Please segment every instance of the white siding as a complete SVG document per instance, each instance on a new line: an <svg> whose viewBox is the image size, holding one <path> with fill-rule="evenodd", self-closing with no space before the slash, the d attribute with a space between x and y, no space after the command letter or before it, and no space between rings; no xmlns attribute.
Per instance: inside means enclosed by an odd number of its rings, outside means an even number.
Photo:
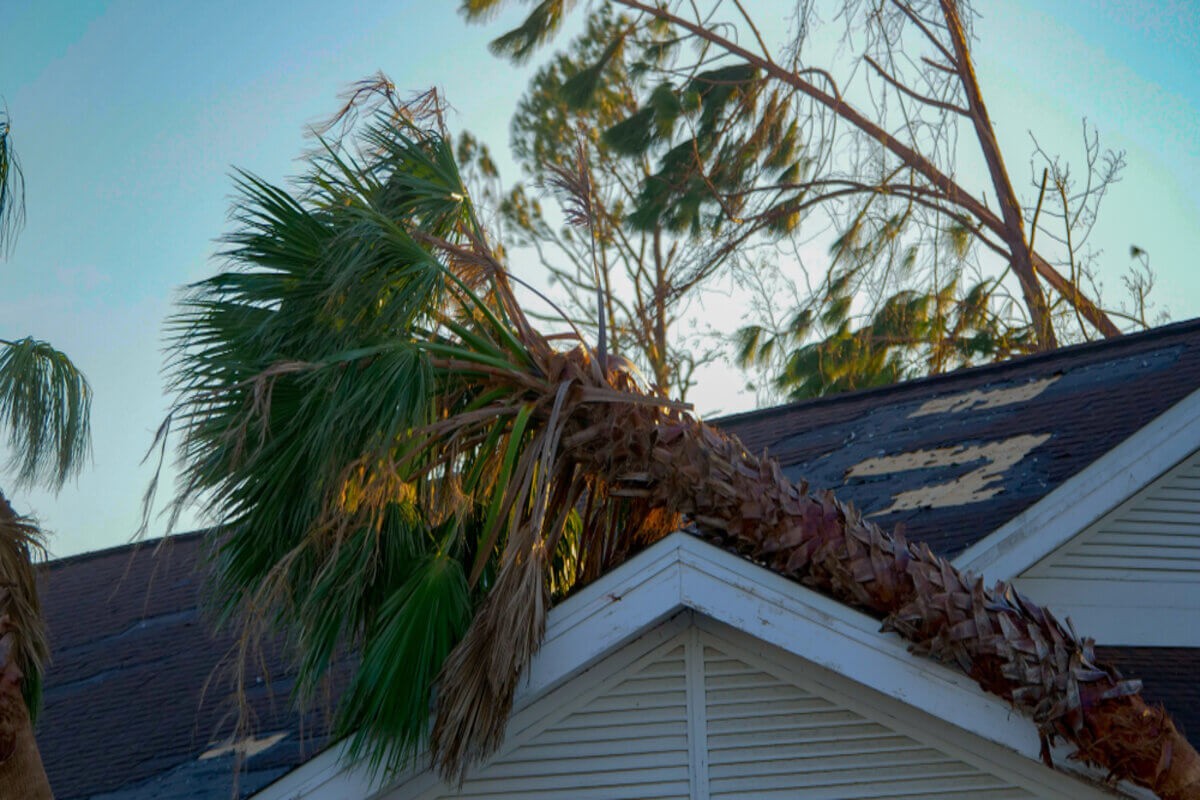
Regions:
<svg viewBox="0 0 1200 800"><path fill-rule="evenodd" d="M460 789L440 783L427 771L388 790L386 800L522 800L623 800L656 799L728 800L732 798L839 800L886 798L1025 800L1032 798L1099 798L1109 795L980 738L742 632L688 612L675 617L520 710L511 721L507 743L491 762L474 772Z"/></svg>
<svg viewBox="0 0 1200 800"><path fill-rule="evenodd" d="M483 800L518 800L522 798L647 798L687 798L689 794L689 765L685 648L681 643L660 658L638 669L599 696L554 722L513 751L502 756L457 790L434 795L440 798L479 798Z"/></svg>
<svg viewBox="0 0 1200 800"><path fill-rule="evenodd" d="M802 798L806 800L896 797L953 798L1030 798L1034 795L905 735L778 678L708 645L704 650L710 798Z"/></svg>
<svg viewBox="0 0 1200 800"><path fill-rule="evenodd" d="M1071 616L1078 630L1105 644L1200 646L1200 454L1193 454L1153 483L1021 574L1015 582L1018 587L1062 616Z"/></svg>
<svg viewBox="0 0 1200 800"><path fill-rule="evenodd" d="M1026 571L1025 577L1109 581L1183 582L1200 585L1200 454L1193 455L1092 526Z"/></svg>

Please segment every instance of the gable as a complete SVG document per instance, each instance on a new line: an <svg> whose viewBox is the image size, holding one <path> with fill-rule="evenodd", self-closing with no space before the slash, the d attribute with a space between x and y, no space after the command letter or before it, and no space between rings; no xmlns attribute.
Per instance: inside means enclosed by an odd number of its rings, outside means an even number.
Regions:
<svg viewBox="0 0 1200 800"><path fill-rule="evenodd" d="M1009 798L1061 797L1101 798L1107 793L1031 764L1015 754L926 717L864 687L849 686L817 666L699 615L683 612L559 690L529 706L514 717L504 748L486 765L474 771L460 787L442 784L425 772L377 795L388 800L426 800L526 798L794 798L958 797Z"/></svg>
<svg viewBox="0 0 1200 800"><path fill-rule="evenodd" d="M986 694L968 677L911 652L899 638L880 631L878 621L725 551L683 533L676 532L568 598L549 612L544 642L521 680L502 748L489 764L521 762L514 752L655 661L685 644L689 780L709 779L707 729L703 658L699 646L710 646L785 683L860 716L1038 797L1092 797L1097 773L1067 759L1069 749L1053 748L1054 770L1042 766L1036 728L999 699ZM387 797L396 800L455 796L427 769L388 783L342 761L345 747L338 745L254 795L259 800L320 800ZM709 797L708 788L692 785L689 797ZM670 702L654 709L679 708L678 688ZM953 766L945 777L953 779L963 767ZM487 777L481 770L468 779ZM493 791L478 783L478 792ZM616 791L611 796L637 796Z"/></svg>
<svg viewBox="0 0 1200 800"><path fill-rule="evenodd" d="M1063 616L1070 616L1076 627L1103 644L1124 645L1200 647L1200 452L1195 452L1106 515L1025 570L1013 581L1020 589Z"/></svg>
<svg viewBox="0 0 1200 800"><path fill-rule="evenodd" d="M578 798L588 800L618 796L660 800L689 797L689 747L685 644L677 637L610 677L591 676L596 684L587 689L571 687L572 700L553 698L528 717L547 714L512 737L523 741L516 747L510 743L482 770L468 778L461 788L441 786L417 795L401 787L386 797L395 800L416 796L426 800L466 797L493 800L504 798Z"/></svg>

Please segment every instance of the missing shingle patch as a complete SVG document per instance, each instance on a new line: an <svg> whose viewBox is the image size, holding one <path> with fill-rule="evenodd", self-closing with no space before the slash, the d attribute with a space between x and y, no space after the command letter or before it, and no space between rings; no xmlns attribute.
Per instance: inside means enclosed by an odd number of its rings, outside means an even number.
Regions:
<svg viewBox="0 0 1200 800"><path fill-rule="evenodd" d="M1011 387L989 390L975 390L934 398L925 402L908 416L912 418L935 414L963 412L996 408L1027 401L1037 397L1049 387L1059 380L1060 374Z"/></svg>
<svg viewBox="0 0 1200 800"><path fill-rule="evenodd" d="M212 744L209 749L199 756L199 760L207 760L233 754L248 758L265 751L286 738L288 732L281 732L258 739L250 736L235 742L231 740Z"/></svg>
<svg viewBox="0 0 1200 800"><path fill-rule="evenodd" d="M893 495L893 505L871 516L912 509L957 506L987 500L1002 491L1004 474L1036 447L1050 438L1050 434L1027 434L981 445L961 445L902 453L868 459L850 468L845 477L867 477L934 468L960 466L983 460L982 465L952 481L925 486Z"/></svg>

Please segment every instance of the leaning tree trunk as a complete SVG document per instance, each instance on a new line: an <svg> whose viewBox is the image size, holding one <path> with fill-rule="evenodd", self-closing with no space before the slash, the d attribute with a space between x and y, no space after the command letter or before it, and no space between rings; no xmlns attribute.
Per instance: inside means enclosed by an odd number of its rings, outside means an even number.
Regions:
<svg viewBox="0 0 1200 800"><path fill-rule="evenodd" d="M1140 684L1095 661L1092 644L1003 582L990 589L926 547L886 532L830 493L814 494L785 478L775 460L750 456L737 439L640 395L621 403L610 388L588 387L587 370L547 365L545 372L582 385L546 394L558 398L553 411L543 402L543 425L556 430L556 420L567 420L551 438L558 441L557 468L565 475L587 474L605 498L685 514L702 537L872 615L912 643L914 649L962 670L985 690L1009 702L1036 722L1047 762L1051 745L1060 738L1074 745L1080 759L1156 792L1163 800L1200 800L1200 757L1161 707L1150 707L1140 696ZM515 549L510 547L496 582L467 634L444 666L432 746L443 775L461 778L466 765L498 747L517 678L539 643L544 627L545 592L523 592L542 574L537 567L553 549L553 542L522 537ZM609 569L624 556L618 553L600 567ZM501 713L480 714L488 706Z"/></svg>
<svg viewBox="0 0 1200 800"><path fill-rule="evenodd" d="M40 668L44 657L44 644L36 592L36 575L31 555L38 538L37 530L28 519L18 516L0 493L0 800L52 800L53 795L37 746L28 707L21 690L26 670Z"/></svg>

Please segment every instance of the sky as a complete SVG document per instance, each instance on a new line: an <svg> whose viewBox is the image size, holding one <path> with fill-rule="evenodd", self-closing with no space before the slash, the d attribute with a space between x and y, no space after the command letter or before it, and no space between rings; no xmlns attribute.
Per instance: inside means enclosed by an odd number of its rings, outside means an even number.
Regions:
<svg viewBox="0 0 1200 800"><path fill-rule="evenodd" d="M218 238L227 231L232 169L241 167L278 183L298 171L296 157L310 145L304 131L336 109L339 95L350 83L382 69L401 90L440 86L452 106L451 127L471 129L495 149L505 178L517 177L506 155L508 119L535 65L517 68L488 54L486 43L518 18L514 10L483 26L466 26L451 0L348 0L337 5L312 1L0 0L0 90L26 180L27 223L8 259L0 261L0 338L41 337L68 353L93 385L93 465L58 495L33 490L10 496L19 511L35 514L51 533L50 549L57 557L124 543L139 525L141 496L154 470L141 461L169 404L163 389L163 322L182 286L213 272ZM1147 249L1160 279L1155 294L1173 320L1200 315L1200 83L1200 3L1020 1L984 5L974 52L979 79L1015 182L1024 185L1032 130L1048 150L1078 157L1082 117L1099 128L1104 145L1126 150L1129 168L1106 202L1097 233L1106 284L1117 284L1131 243ZM743 410L755 402L739 377L720 366L707 370L691 396L701 412ZM757 0L748 5L764 19L784 16L782 0Z"/></svg>

